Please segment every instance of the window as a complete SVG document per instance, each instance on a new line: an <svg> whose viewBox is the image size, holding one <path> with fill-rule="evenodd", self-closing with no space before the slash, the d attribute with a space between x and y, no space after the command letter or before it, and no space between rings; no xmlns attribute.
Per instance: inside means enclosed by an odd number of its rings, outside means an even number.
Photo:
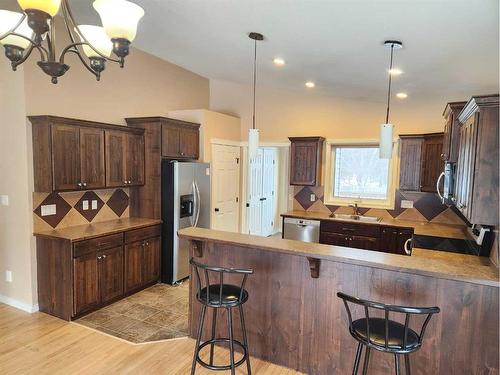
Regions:
<svg viewBox="0 0 500 375"><path fill-rule="evenodd" d="M390 159L379 159L379 149L378 145L331 145L330 159L328 164L326 193L327 199L326 203L335 204L345 204L356 202L369 207L392 208L394 197L392 179L391 177L392 163Z"/></svg>

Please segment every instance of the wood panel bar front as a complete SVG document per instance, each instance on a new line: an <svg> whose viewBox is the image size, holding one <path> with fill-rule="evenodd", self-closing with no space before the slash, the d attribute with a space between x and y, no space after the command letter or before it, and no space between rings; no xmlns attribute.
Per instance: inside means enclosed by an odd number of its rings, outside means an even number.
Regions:
<svg viewBox="0 0 500 375"><path fill-rule="evenodd" d="M433 317L427 329L422 349L411 355L413 374L498 374L499 291L497 286L479 284L337 261L321 259L318 278L311 277L309 260L306 256L274 251L268 248L252 247L249 243L241 244L181 235L198 243L190 248L190 256L203 263L220 266L254 269L254 274L249 277L246 286L250 296L244 307L250 350L253 356L309 374L351 374L356 350L356 342L349 333L347 316L342 301L335 295L339 291L362 298L393 304L416 306L440 306L441 313ZM369 371L371 375L394 373L394 356L372 351ZM195 337L201 307L195 297L197 287L195 278L191 276L190 309L190 336ZM224 311L218 318L220 336L227 337ZM206 317L204 339L209 338L211 311ZM241 340L241 331L237 315L234 320L236 338Z"/></svg>

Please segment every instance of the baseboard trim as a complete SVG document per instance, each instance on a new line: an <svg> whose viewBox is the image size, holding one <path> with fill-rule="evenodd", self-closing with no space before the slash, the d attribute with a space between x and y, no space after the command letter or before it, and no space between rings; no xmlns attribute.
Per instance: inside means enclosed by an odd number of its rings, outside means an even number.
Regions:
<svg viewBox="0 0 500 375"><path fill-rule="evenodd" d="M2 303L29 313L33 313L38 311L40 309L39 308L38 304L32 305L25 303L9 297L2 295L0 295L0 303Z"/></svg>

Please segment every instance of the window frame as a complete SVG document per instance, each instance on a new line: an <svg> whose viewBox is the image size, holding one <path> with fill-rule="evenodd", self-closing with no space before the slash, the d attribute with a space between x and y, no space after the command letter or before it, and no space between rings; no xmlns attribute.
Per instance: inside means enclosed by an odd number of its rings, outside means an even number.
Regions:
<svg viewBox="0 0 500 375"><path fill-rule="evenodd" d="M334 186L333 179L336 172L332 169L335 165L335 149L339 147L379 147L379 140L353 141L327 140L326 145L325 182L324 203L328 205L347 206L347 205L357 203L359 207L385 209L394 209L395 205L395 200L397 173L396 175L398 161L397 156L397 142L393 142L393 157L389 160L388 175L388 179L387 198L383 200L381 199L355 198L343 198L334 196Z"/></svg>

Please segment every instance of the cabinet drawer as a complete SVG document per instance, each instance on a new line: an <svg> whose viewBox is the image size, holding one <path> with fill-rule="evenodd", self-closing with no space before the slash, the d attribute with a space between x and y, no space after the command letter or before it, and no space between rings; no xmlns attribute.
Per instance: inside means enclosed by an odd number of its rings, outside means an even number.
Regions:
<svg viewBox="0 0 500 375"><path fill-rule="evenodd" d="M89 253L122 245L123 243L123 233L118 233L120 234L115 234L96 238L88 240L77 242L74 245L73 257L78 257Z"/></svg>
<svg viewBox="0 0 500 375"><path fill-rule="evenodd" d="M380 226L375 224L360 224L348 222L334 221L321 221L321 231L328 232L353 235L358 235L372 237L379 237L380 230Z"/></svg>
<svg viewBox="0 0 500 375"><path fill-rule="evenodd" d="M138 241L149 238L156 237L160 236L161 232L161 226L159 225L154 225L156 226L152 226L138 229L125 232L125 243L130 243Z"/></svg>

